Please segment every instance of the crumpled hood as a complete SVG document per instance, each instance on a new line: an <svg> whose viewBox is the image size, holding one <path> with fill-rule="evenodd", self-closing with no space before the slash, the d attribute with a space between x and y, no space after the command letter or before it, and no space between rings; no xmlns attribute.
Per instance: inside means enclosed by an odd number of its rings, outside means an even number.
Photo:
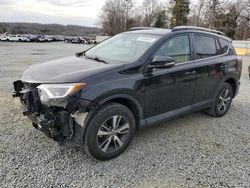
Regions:
<svg viewBox="0 0 250 188"><path fill-rule="evenodd" d="M122 65L115 65L107 64L88 59L81 57L72 56L70 57L64 58L56 60L49 61L44 63L38 64L33 65L24 71L21 79L23 82L36 83L71 83L78 82L88 77L92 76L101 72L110 70L120 66Z"/></svg>

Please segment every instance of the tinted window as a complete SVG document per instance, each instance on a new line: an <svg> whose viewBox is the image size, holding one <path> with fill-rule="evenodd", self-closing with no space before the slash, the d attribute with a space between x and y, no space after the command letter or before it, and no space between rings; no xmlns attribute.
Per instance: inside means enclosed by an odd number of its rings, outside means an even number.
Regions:
<svg viewBox="0 0 250 188"><path fill-rule="evenodd" d="M229 46L229 42L223 39L219 38L220 45L221 47L221 51L220 49L221 54L223 54L227 52Z"/></svg>
<svg viewBox="0 0 250 188"><path fill-rule="evenodd" d="M157 55L164 56L168 56L172 57L175 61L177 63L188 61L189 61L191 56L190 53L190 48L189 39L188 35L182 35L173 38L167 41L159 50L156 54Z"/></svg>
<svg viewBox="0 0 250 188"><path fill-rule="evenodd" d="M213 37L203 36L205 35L199 35L195 34L194 36L196 52L196 58L198 59L205 58L217 55L217 52L215 40Z"/></svg>

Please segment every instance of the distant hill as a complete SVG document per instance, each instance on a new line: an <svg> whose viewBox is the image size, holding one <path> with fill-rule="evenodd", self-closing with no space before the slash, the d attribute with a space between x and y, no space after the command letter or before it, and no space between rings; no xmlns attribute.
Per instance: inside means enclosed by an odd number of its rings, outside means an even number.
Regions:
<svg viewBox="0 0 250 188"><path fill-rule="evenodd" d="M100 28L95 27L91 27L74 25L70 25L50 24L28 23L16 22L11 23L5 22L0 22L0 33L4 33L7 32L11 34L38 34L43 35L45 34L50 35L54 35L83 36L85 35L90 36L98 34L101 32Z"/></svg>

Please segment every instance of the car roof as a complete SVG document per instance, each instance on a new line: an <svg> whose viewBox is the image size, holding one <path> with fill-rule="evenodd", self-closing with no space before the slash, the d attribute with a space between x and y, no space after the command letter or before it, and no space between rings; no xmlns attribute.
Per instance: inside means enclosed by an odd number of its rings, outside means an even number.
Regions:
<svg viewBox="0 0 250 188"><path fill-rule="evenodd" d="M164 35L175 32L181 33L182 32L191 32L207 34L216 36L220 38L222 38L229 41L233 40L231 39L224 34L223 32L206 28L190 26L177 26L179 27L175 27L172 29L167 29L151 27L134 27L129 29L128 33L132 33L147 34Z"/></svg>
<svg viewBox="0 0 250 188"><path fill-rule="evenodd" d="M134 33L147 34L165 35L166 34L171 32L171 29L166 29L151 27L133 27L135 28L130 28L129 31L126 32L130 33Z"/></svg>

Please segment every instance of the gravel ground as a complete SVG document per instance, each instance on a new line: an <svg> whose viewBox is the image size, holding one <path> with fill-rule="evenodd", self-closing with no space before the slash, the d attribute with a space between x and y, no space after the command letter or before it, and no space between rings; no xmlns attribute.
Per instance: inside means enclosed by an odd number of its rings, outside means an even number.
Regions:
<svg viewBox="0 0 250 188"><path fill-rule="evenodd" d="M10 43L0 42L0 151L0 187L250 187L250 93L250 80L247 74L247 67L250 63L250 58L244 57L244 71L241 79L242 83L239 94L233 102L232 107L226 116L222 118L212 118L201 112L178 118L163 124L139 131L131 144L125 152L117 158L104 162L96 161L78 149L59 145L37 130L33 129L29 121L21 115L19 100L11 98L12 81L20 77L22 71L32 64L73 54L89 46L58 43L41 44L19 43Z"/></svg>

